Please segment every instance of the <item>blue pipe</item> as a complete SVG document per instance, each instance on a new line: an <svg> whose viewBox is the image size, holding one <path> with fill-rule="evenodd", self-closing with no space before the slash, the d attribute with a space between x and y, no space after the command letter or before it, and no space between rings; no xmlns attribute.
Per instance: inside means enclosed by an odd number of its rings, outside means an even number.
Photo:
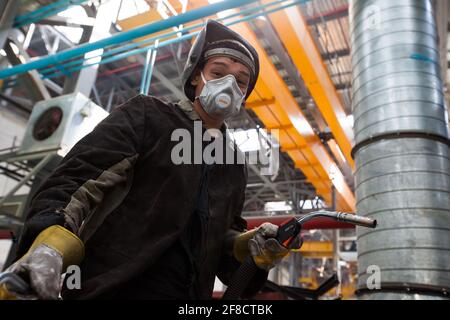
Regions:
<svg viewBox="0 0 450 320"><path fill-rule="evenodd" d="M148 95L149 90L153 72L154 67L156 60L157 53L157 49L159 44L159 39L158 39L153 46L154 48L153 50L149 50L150 55L149 58L148 63L147 74L145 84L143 90L143 94Z"/></svg>
<svg viewBox="0 0 450 320"><path fill-rule="evenodd" d="M19 27L42 20L50 16L53 16L65 10L72 5L79 5L88 0L61 0L56 2L40 8L36 10L16 17L14 23L14 27L18 28Z"/></svg>
<svg viewBox="0 0 450 320"><path fill-rule="evenodd" d="M220 2L196 9L164 20L160 20L128 31L119 33L107 38L91 43L83 44L77 47L54 54L40 59L16 66L0 71L0 79L19 74L32 70L42 68L51 64L57 64L62 61L70 59L82 54L98 49L101 49L107 46L112 45L131 40L167 29L176 26L190 22L204 17L209 16L221 11L249 4L258 0L229 0Z"/></svg>
<svg viewBox="0 0 450 320"><path fill-rule="evenodd" d="M89 64L85 64L72 68L67 69L66 71L71 72L75 72L80 70L84 68L100 64L104 64L119 60L127 57L148 51L154 49L154 45L152 45L137 49L116 55L110 58L104 59L98 62L93 63ZM273 9L247 16L243 18L233 21L229 23L224 24L228 26L236 24L250 20L260 16L266 15L298 4L303 3L311 0L296 0L285 5L274 8ZM160 48L172 44L191 39L196 36L200 31L184 35L178 38L168 40L160 43L157 48ZM42 78L54 78L59 76L62 74L53 74L50 76L47 75ZM137 43L137 46L143 45L141 43ZM84 59L81 60L84 62Z"/></svg>
<svg viewBox="0 0 450 320"><path fill-rule="evenodd" d="M67 69L66 71L71 72L75 72L85 68L93 66L107 63L115 61L134 55L141 53L147 52L148 50L152 50L155 48L154 44L146 47L122 53L106 59L101 60L101 61L89 64L85 64L72 68ZM160 48L165 46L183 41L188 40L196 36L199 32L184 35L178 38L168 40L160 43L158 47ZM62 74L54 74L50 76L45 76L42 78L54 78L59 76ZM63 72L57 71L61 73Z"/></svg>
<svg viewBox="0 0 450 320"><path fill-rule="evenodd" d="M144 45L145 44L151 43L158 39L170 37L178 34L181 31L172 31L159 36L155 37L148 38L141 41L128 44L109 50L96 56L90 57L90 59L102 56L102 59L121 52L127 50ZM260 6L248 8L236 13L217 19L217 20L221 21L246 14L255 11L259 11L271 6L287 1L285 0L275 0L277 1L270 2ZM65 63L63 65L65 68L77 65L83 65L85 61L84 56L80 59L76 60ZM48 74L59 70L59 66L53 66L55 67L46 68L42 71L40 71L42 75L48 75ZM186 32L194 29L203 27L205 23L199 23L182 29L182 32ZM301 3L306 1L304 0L300 1L296 1L296 3Z"/></svg>
<svg viewBox="0 0 450 320"><path fill-rule="evenodd" d="M152 51L151 61L150 63L146 81L145 86L143 92L143 94L148 95L152 77L153 72L156 59L157 52L156 48L153 50Z"/></svg>
<svg viewBox="0 0 450 320"><path fill-rule="evenodd" d="M148 70L151 59L153 52L151 49L148 49L146 54L146 58L142 75L140 87L140 93L143 94L145 90L144 90L147 77Z"/></svg>
<svg viewBox="0 0 450 320"><path fill-rule="evenodd" d="M134 55L148 51L149 46L147 46L142 49L138 49L115 55L114 57L104 59L104 58L113 54L119 51L123 51L121 47L110 50L103 54L103 58L100 62L84 64L85 58L69 62L62 66L67 67L73 65L79 65L76 67L67 69L66 72L74 72L90 66L112 62ZM273 9L247 16L241 19L239 19L230 23L225 23L225 25L232 25L250 20L256 17L269 14L298 4L304 3L306 0L296 0L285 5L277 7ZM184 35L178 38L165 41L158 45L161 47L172 44L191 39L199 33L195 32L190 34ZM54 74L50 76L48 74L55 71L61 73L57 66L43 71L44 78L52 78L62 75L60 74ZM147 39L140 42L124 46L127 48L140 46L157 38L154 36L153 38ZM161 36L160 37L164 38L172 34L172 32ZM222 18L225 19L231 17L231 16ZM173 32L174 35L179 32ZM203 26L202 22L199 26ZM194 29L197 26L193 26Z"/></svg>

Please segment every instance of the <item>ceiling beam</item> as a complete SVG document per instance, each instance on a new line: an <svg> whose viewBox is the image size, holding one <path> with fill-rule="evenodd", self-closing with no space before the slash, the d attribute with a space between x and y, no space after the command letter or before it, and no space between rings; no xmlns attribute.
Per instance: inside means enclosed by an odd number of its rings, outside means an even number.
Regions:
<svg viewBox="0 0 450 320"><path fill-rule="evenodd" d="M280 144L289 143L298 149L288 151L297 168L303 171L309 182L313 184L318 194L331 204L331 184L334 184L338 192L338 203L340 210L346 211L355 210L355 199L353 193L347 184L341 172L328 153L302 112L293 96L254 33L247 23L241 23L230 27L249 41L256 49L260 58L260 75L254 91L249 99L249 102L275 98L275 102L264 107L252 109L267 127L293 125L290 129L280 130ZM333 180L329 180L332 171Z"/></svg>
<svg viewBox="0 0 450 320"><path fill-rule="evenodd" d="M347 4L340 7L334 9L327 12L320 13L316 15L308 17L307 22L308 25L314 25L319 23L326 22L342 18L348 16L348 11L349 7L348 4Z"/></svg>
<svg viewBox="0 0 450 320"><path fill-rule="evenodd" d="M293 61L303 78L311 95L333 134L341 150L350 166L353 167L354 163L351 153L354 138L353 131L350 123L347 119L345 108L338 94L329 74L325 64L310 32L308 26L300 12L298 7L291 7L278 11L268 15L268 19L273 25ZM270 0L262 0L263 4Z"/></svg>

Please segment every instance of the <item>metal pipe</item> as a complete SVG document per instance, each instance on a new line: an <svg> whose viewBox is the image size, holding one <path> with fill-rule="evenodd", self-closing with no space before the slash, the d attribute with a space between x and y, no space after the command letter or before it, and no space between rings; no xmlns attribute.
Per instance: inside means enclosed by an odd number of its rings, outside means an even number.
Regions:
<svg viewBox="0 0 450 320"><path fill-rule="evenodd" d="M321 13L308 17L306 21L309 25L313 25L322 22L323 20L326 21L333 20L341 18L339 17L347 16L349 7L347 4L346 4L336 8L332 9L332 10Z"/></svg>
<svg viewBox="0 0 450 320"><path fill-rule="evenodd" d="M90 57L88 60L97 58L101 56L103 60L104 59L109 56L126 51L129 52L129 50L137 47L141 47L146 44L153 44L156 40L176 36L181 32L177 30L166 33L164 35L160 35L141 40L142 41L131 43L111 49L104 53L99 55ZM287 0L278 0L273 2L259 6L245 9L237 13L234 13L225 17L219 18L217 20L221 21L229 19L245 14L255 11L261 10L265 8L282 2ZM66 68L70 66L81 65L87 61L83 58L68 62L63 66ZM205 24L203 22L184 28L183 33L196 29L202 28ZM58 66L56 66L45 69L41 73L45 75L53 72L58 70ZM193 37L199 33L199 31L186 36L189 37L179 37L179 39L187 40Z"/></svg>
<svg viewBox="0 0 450 320"><path fill-rule="evenodd" d="M450 158L448 126L445 120L444 98L437 46L437 36L432 6L429 0L352 0L350 7L350 36L352 44L353 103L355 139L356 145L353 151L356 166L355 177L355 190L358 214L377 219L380 224L375 231L357 227L358 249L358 284L360 299L427 299L431 296L444 297L450 286ZM371 269L374 265L380 272L380 282L373 286Z"/></svg>
<svg viewBox="0 0 450 320"><path fill-rule="evenodd" d="M323 217L321 218L317 218L314 220L305 222L302 226L302 230L329 229L350 229L354 228L354 225L347 223L330 219L329 217ZM248 217L244 217L247 221L247 228L252 229L259 226L265 222L269 222L274 224L279 225L291 219L292 219L293 215L281 215L279 216L268 216Z"/></svg>
<svg viewBox="0 0 450 320"><path fill-rule="evenodd" d="M12 238L12 232L8 230L0 230L0 240L8 240Z"/></svg>
<svg viewBox="0 0 450 320"><path fill-rule="evenodd" d="M98 74L98 78L100 78L129 70L132 69L142 68L142 63L138 62L133 63L129 64L123 66L107 70L103 72ZM156 63L167 60L173 57L174 56L170 53L165 53L167 54L159 54L156 59ZM180 53L183 54L187 54L190 50L186 48Z"/></svg>
<svg viewBox="0 0 450 320"><path fill-rule="evenodd" d="M318 211L298 218L297 220L299 224L303 224L318 217L326 217L334 220L343 222L350 223L368 228L375 228L377 225L377 220L348 213L337 212L331 211Z"/></svg>
<svg viewBox="0 0 450 320"><path fill-rule="evenodd" d="M142 48L133 50L108 58L92 63L85 64L81 64L77 67L68 69L59 70L60 74L55 74L55 73L50 76L44 76L44 78L52 78L57 77L63 75L67 75L73 72L75 72L84 68L99 64L104 64L123 59L129 56L135 55L146 52L149 49L153 49L156 47L154 45L150 45ZM278 7L269 11L261 12L257 14L251 15L241 19L236 20L230 23L224 24L228 26L243 22L248 21L256 17L260 16L286 8L295 5L301 1L297 1L283 6ZM196 36L199 33L197 32L185 35L178 38L168 40L160 43L158 47L162 47L188 40ZM80 63L84 62L84 58L79 60ZM67 63L69 64L73 62Z"/></svg>
<svg viewBox="0 0 450 320"><path fill-rule="evenodd" d="M140 86L140 94L144 94L144 89L147 77L148 71L149 66L152 54L153 51L150 49L148 49L146 55L146 57L142 74Z"/></svg>
<svg viewBox="0 0 450 320"><path fill-rule="evenodd" d="M113 57L107 58L100 61L88 64L83 64L85 59L80 59L77 64L81 64L77 67L68 69L59 70L60 74L53 74L50 76L44 76L44 78L52 78L57 77L63 75L67 75L71 73L71 72L75 72L84 68L99 64L104 64L123 59L130 56L135 55L146 52L149 49L154 49L155 45L151 45L142 48L129 51L119 54ZM244 18L236 20L230 23L225 23L225 25L229 26L248 21L256 17L262 16L280 10L293 6L304 1L305 0L298 0L276 8L255 14L247 16ZM167 40L159 44L159 47L162 47L177 43L188 40L196 36L200 32L195 32L193 33L184 35L178 38ZM70 62L65 65L74 63L75 62ZM108 55L109 51L103 56Z"/></svg>
<svg viewBox="0 0 450 320"><path fill-rule="evenodd" d="M149 91L150 86L156 59L157 53L157 49L153 49L155 50L151 50L151 55L149 67L148 69L146 82L144 87L143 94L147 95Z"/></svg>
<svg viewBox="0 0 450 320"><path fill-rule="evenodd" d="M180 31L172 31L167 33L142 40L138 42L131 43L115 48L109 50L100 55L90 57L90 59L95 61L99 56L103 57L99 64L115 61L129 56L138 54L147 51L147 49L153 49L153 42L160 39L176 36ZM231 14L225 17L219 18L216 20L223 21L255 11L260 11L268 7L285 2L288 4L278 6L275 8L246 16L244 18L236 20L230 23L225 23L225 25L233 25L242 22L248 21L254 18L264 15L309 1L310 0L298 0L294 1L279 0L252 8L248 8L236 13ZM78 66L78 67L68 69L69 72L75 72L86 66L91 66L97 64L97 62L86 65L84 57L76 60L68 62L62 65L63 68ZM196 36L200 31L190 33L177 38L161 42L160 47L188 40ZM59 69L59 66L54 66L41 71L41 73L48 78L59 76L62 74L54 74L55 71L62 73ZM182 32L185 32L203 27L204 22L184 28ZM150 43L151 45L143 47L142 46ZM141 49L129 50L137 47ZM115 56L111 58L106 58L110 56ZM47 75L52 74L51 77Z"/></svg>
<svg viewBox="0 0 450 320"><path fill-rule="evenodd" d="M50 16L53 16L65 10L72 5L79 5L88 0L61 0L50 4L46 6L41 7L33 11L16 17L14 23L14 27L18 28L28 24L40 21Z"/></svg>
<svg viewBox="0 0 450 320"><path fill-rule="evenodd" d="M155 49L152 50L150 49L147 51L146 58L144 65L144 69L141 83L140 92L142 94L147 95L149 91L151 81L157 54L157 46L159 42L158 38L155 43Z"/></svg>
<svg viewBox="0 0 450 320"><path fill-rule="evenodd" d="M110 50L103 54L103 59L99 62L89 64L85 64L85 60L84 58L66 63L63 66L59 65L46 69L42 72L44 75L52 73L51 75L47 75L42 78L47 79L58 77L62 75L70 76L70 72L75 72L87 67L88 67L98 64L103 64L111 62L144 52L153 46L147 46L147 47L132 51L128 51L124 54L115 56L106 60L105 57L121 51L125 51L130 48L141 46L142 44L151 42L158 37L152 38L126 45L125 46ZM287 0L288 4L280 6L276 8L248 16L242 19L239 19L231 23L225 25L231 25L243 22L260 16L265 15L302 3L307 2L311 0L297 0L292 2ZM234 14L218 19L219 20L223 20L227 19L256 10L260 10L273 5L285 1L276 1L254 8L248 8ZM179 38L170 40L162 43L160 47L187 40L191 39L198 34L198 32L186 35ZM199 27L203 25L203 23L186 28L182 31L185 31ZM79 64L79 67L67 70L63 67ZM171 32L162 36L163 37L167 37L179 32Z"/></svg>
<svg viewBox="0 0 450 320"><path fill-rule="evenodd" d="M40 59L0 71L0 79L32 70L42 68L52 64L58 64L62 61L64 61L97 49L102 49L108 46L132 40L138 38L183 24L202 18L209 16L221 11L249 4L258 0L230 0L220 2L196 9L164 20L160 20L125 32L121 32L110 37L91 43L86 43L75 48L66 50Z"/></svg>

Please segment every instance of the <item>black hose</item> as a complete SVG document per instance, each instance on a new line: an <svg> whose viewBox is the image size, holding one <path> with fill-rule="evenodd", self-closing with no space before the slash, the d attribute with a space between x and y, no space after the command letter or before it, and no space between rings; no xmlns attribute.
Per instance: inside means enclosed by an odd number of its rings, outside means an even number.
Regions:
<svg viewBox="0 0 450 320"><path fill-rule="evenodd" d="M257 266L253 260L252 256L247 256L246 258L238 270L238 272L235 272L221 300L236 300L240 299L243 293L247 287L250 281L258 270Z"/></svg>

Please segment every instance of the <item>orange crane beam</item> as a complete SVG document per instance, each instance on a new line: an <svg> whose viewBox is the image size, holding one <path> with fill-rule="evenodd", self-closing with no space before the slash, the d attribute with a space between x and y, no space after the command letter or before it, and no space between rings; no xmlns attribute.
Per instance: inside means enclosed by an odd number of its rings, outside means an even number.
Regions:
<svg viewBox="0 0 450 320"><path fill-rule="evenodd" d="M254 91L249 99L248 106L252 106L252 109L268 128L278 129L281 148L289 154L298 168L302 170L308 180L314 185L316 192L324 198L326 202L331 203L331 184L335 186L337 193L337 209L344 211L355 211L355 196L347 184L342 173L328 153L322 143L305 117L292 94L281 77L257 38L247 23L241 23L230 27L251 43L258 52L260 59L260 75Z"/></svg>
<svg viewBox="0 0 450 320"><path fill-rule="evenodd" d="M333 257L333 242L329 241L306 241L301 245L303 246L299 249L294 250L294 251L302 253L303 258L304 257L311 258L318 258L329 257L329 258Z"/></svg>
<svg viewBox="0 0 450 320"><path fill-rule="evenodd" d="M350 167L354 168L354 162L351 156L351 151L354 140L353 130L347 118L345 109L328 72L325 64L309 30L307 24L302 16L299 7L295 6L269 14L268 18L274 27L302 77L311 95L322 114ZM263 3L267 3L272 0L262 0Z"/></svg>

